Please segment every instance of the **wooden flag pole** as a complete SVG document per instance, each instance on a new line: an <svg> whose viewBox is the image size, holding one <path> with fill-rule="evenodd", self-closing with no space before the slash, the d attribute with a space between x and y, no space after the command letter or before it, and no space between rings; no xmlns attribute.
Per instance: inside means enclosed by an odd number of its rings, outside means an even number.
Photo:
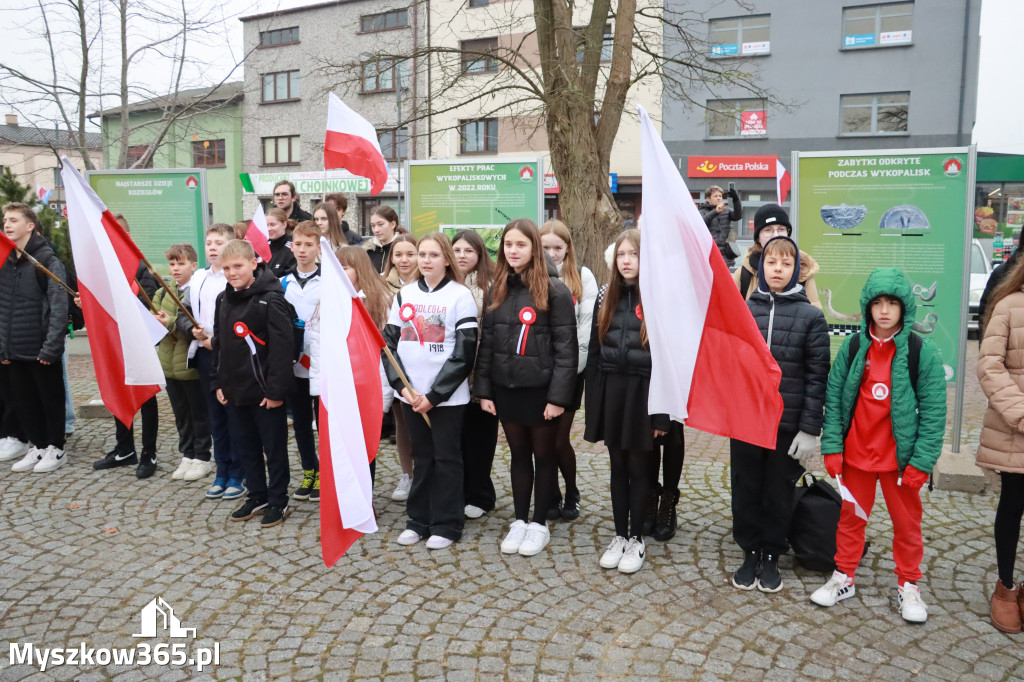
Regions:
<svg viewBox="0 0 1024 682"><path fill-rule="evenodd" d="M383 349L391 364L398 374L403 384L407 388L414 399L418 397L418 394L409 382L403 370L392 353L389 347L386 344ZM429 417L426 413L421 414L430 428L431 424Z"/></svg>
<svg viewBox="0 0 1024 682"><path fill-rule="evenodd" d="M28 261L54 281L68 293L73 296L78 296L78 293L48 269L44 266L36 259L19 246L15 245L16 249L21 256L25 257Z"/></svg>
<svg viewBox="0 0 1024 682"><path fill-rule="evenodd" d="M158 310L149 296L145 291L142 286L138 279L136 279L135 282L138 287L140 295L149 308L154 314L158 314L160 310Z"/></svg>
<svg viewBox="0 0 1024 682"><path fill-rule="evenodd" d="M198 322L182 303L174 288L168 286L162 277L157 273L155 269L144 255L142 255L142 260L151 274L157 279L158 283L162 286L178 307L187 317L194 327L202 327Z"/></svg>

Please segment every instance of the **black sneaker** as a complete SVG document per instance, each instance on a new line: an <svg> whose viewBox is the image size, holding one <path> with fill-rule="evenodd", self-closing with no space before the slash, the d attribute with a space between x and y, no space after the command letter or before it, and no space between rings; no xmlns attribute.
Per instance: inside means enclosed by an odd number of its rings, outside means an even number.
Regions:
<svg viewBox="0 0 1024 682"><path fill-rule="evenodd" d="M315 480L314 481L308 497L309 501L316 502L320 502L320 481L319 472L316 472Z"/></svg>
<svg viewBox="0 0 1024 682"><path fill-rule="evenodd" d="M264 509L262 520L260 524L263 528L273 527L282 524L288 509L287 505L282 507L274 505L269 505Z"/></svg>
<svg viewBox="0 0 1024 682"><path fill-rule="evenodd" d="M766 593L774 593L780 591L783 587L783 582L778 569L778 556L765 553L762 558L760 569L757 580L757 589Z"/></svg>
<svg viewBox="0 0 1024 682"><path fill-rule="evenodd" d="M151 477L155 474L157 467L155 453L147 453L143 452L136 470L136 475L138 479L145 479Z"/></svg>
<svg viewBox="0 0 1024 682"><path fill-rule="evenodd" d="M560 508L562 504L562 496L560 491L559 492L555 504L547 510L546 520L551 521L557 520L561 518Z"/></svg>
<svg viewBox="0 0 1024 682"><path fill-rule="evenodd" d="M567 491L564 502L561 507L560 514L562 519L569 520L574 520L578 518L580 514L580 496L578 491L572 492Z"/></svg>
<svg viewBox="0 0 1024 682"><path fill-rule="evenodd" d="M94 470L102 470L115 468L124 466L135 465L139 462L137 454L134 450L127 454L122 454L115 449L109 453L103 458L94 462L93 467Z"/></svg>
<svg viewBox="0 0 1024 682"><path fill-rule="evenodd" d="M642 532L643 536L650 536L653 532L657 517L659 501L662 493L662 486L656 483L649 492L648 497L646 511L642 528Z"/></svg>
<svg viewBox="0 0 1024 682"><path fill-rule="evenodd" d="M262 515L268 506L266 502L249 498L242 506L230 514L230 519L234 521L243 521L248 520L258 515Z"/></svg>
<svg viewBox="0 0 1024 682"><path fill-rule="evenodd" d="M744 562L734 575L732 579L732 584L736 587L742 590L753 590L757 584L758 574L760 566L760 550L756 550L745 553Z"/></svg>

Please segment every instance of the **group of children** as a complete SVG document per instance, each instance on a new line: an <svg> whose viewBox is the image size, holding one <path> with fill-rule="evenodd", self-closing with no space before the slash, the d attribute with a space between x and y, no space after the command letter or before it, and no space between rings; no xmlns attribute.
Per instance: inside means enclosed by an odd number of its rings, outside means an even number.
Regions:
<svg viewBox="0 0 1024 682"><path fill-rule="evenodd" d="M491 471L499 421L509 446L514 518L499 547L503 554L537 555L550 541L549 519L578 517L581 504L569 431L586 389L586 440L608 446L614 536L598 563L629 574L643 567L647 537L658 522L663 540L674 534L679 472L669 474L669 458L682 464L682 429L665 415L647 414L647 397L652 367L639 281L641 232L633 228L620 234L613 247L613 262L600 288L593 273L577 265L567 227L515 219L504 228L495 263L474 230L414 238L399 227L397 214L383 206L370 219L375 237L362 247L339 244L336 252L397 362L381 364L385 409L391 403L403 475L392 498L406 500L408 521L396 541L440 550L461 539L465 524L496 507ZM826 607L855 595L854 579L878 480L892 517L900 614L908 621L924 622L928 613L917 586L922 555L920 492L941 450L947 400L943 368L935 347L911 332L916 306L910 283L897 269L877 270L862 291L863 328L846 339L830 367L828 325L801 283L809 279L784 209L769 204L755 216L755 245L740 267L756 266L755 283L736 280L782 374L783 413L774 449L731 441L734 538L745 555L731 582L739 589L776 592L783 587L777 559L786 549L794 467L816 455L819 434L827 471L841 482L845 499L837 533L836 572L810 599ZM246 500L230 517L238 522L259 516L264 527L282 523L288 507L287 412L291 415L304 475L294 498L319 500L315 426L318 393L319 237L338 220L337 210L294 226L282 210L268 211L273 259L264 265L227 224L208 228L205 246L209 268L196 272L196 250L179 244L166 251L177 292L200 324L192 325L163 294L151 297L169 334L159 345L183 459L173 477L195 480L210 473L210 443L217 472L207 497ZM45 395L63 395L59 369L67 298L51 282L42 287L14 253L0 273L0 288L19 294L0 298L0 397L16 414L37 459L22 459L45 471L63 452L63 412L41 408ZM5 208L5 230L14 241L60 270L34 231L31 213L15 205ZM0 457L11 459L11 434L4 431ZM665 451L665 488L657 482L662 447Z"/></svg>

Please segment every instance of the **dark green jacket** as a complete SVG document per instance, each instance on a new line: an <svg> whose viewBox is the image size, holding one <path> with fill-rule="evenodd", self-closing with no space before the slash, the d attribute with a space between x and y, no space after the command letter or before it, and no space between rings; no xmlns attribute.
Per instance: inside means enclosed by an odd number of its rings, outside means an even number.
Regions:
<svg viewBox="0 0 1024 682"><path fill-rule="evenodd" d="M160 288L152 298L153 304L157 309L167 313L170 317L167 325L168 333L157 346L158 356L166 378L182 381L199 379L197 370L188 367L188 352L193 336L184 329L187 320L164 289ZM178 295L185 305L189 305L190 287L183 290L178 288Z"/></svg>
<svg viewBox="0 0 1024 682"><path fill-rule="evenodd" d="M849 358L850 336L842 345L831 368L828 379L821 450L823 455L843 452L845 438L851 424L859 393L866 355L871 343L867 328L871 317L868 304L879 295L886 294L899 298L904 304L903 328L895 335L896 352L892 362L891 393L892 423L898 467L901 472L909 463L922 472L930 473L941 452L946 422L946 384L944 368L938 351L928 339L923 339L919 364L916 396L910 377L908 362L908 339L915 320L916 306L911 283L898 268L880 268L870 275L862 291L860 301L864 316L860 333L862 337L856 357Z"/></svg>

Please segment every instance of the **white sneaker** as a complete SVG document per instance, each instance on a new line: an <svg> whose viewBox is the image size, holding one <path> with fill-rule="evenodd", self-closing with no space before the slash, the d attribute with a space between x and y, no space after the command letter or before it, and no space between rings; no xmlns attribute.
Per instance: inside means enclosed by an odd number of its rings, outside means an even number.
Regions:
<svg viewBox="0 0 1024 682"><path fill-rule="evenodd" d="M928 615L927 607L922 598L917 584L906 582L903 586L898 588L898 607L901 615L904 620L911 623L923 623L927 621Z"/></svg>
<svg viewBox="0 0 1024 682"><path fill-rule="evenodd" d="M33 466L33 471L37 473L42 473L55 471L67 464L68 459L65 451L54 446L49 446L43 453L43 457Z"/></svg>
<svg viewBox="0 0 1024 682"><path fill-rule="evenodd" d="M190 458L182 457L179 467L174 471L171 477L174 480L182 480L189 469L194 460Z"/></svg>
<svg viewBox="0 0 1024 682"><path fill-rule="evenodd" d="M501 543L500 548L501 553L508 554L516 554L523 542L526 536L528 526L523 520L516 520L511 524L509 532Z"/></svg>
<svg viewBox="0 0 1024 682"><path fill-rule="evenodd" d="M29 449L29 444L21 441L13 436L0 440L0 461L9 461L23 457Z"/></svg>
<svg viewBox="0 0 1024 682"><path fill-rule="evenodd" d="M627 544L626 538L619 536L615 536L609 546L600 559L599 564L602 568L609 569L613 569L618 567Z"/></svg>
<svg viewBox="0 0 1024 682"><path fill-rule="evenodd" d="M840 601L854 596L856 592L854 582L845 574L836 569L826 584L818 588L810 597L811 601L819 606L830 607Z"/></svg>
<svg viewBox="0 0 1024 682"><path fill-rule="evenodd" d="M10 469L14 472L23 472L32 471L37 463L41 460L46 450L41 450L32 446L22 459L15 463Z"/></svg>
<svg viewBox="0 0 1024 682"><path fill-rule="evenodd" d="M189 468L183 475L183 480L188 481L195 481L203 478L209 475L213 470L213 463L209 461L204 461L196 459L191 460Z"/></svg>
<svg viewBox="0 0 1024 682"><path fill-rule="evenodd" d="M455 542L448 538L436 535L431 535L426 542L426 548L434 550L447 548Z"/></svg>
<svg viewBox="0 0 1024 682"><path fill-rule="evenodd" d="M646 552L646 548L643 539L634 536L629 539L617 568L620 573L629 574L639 571L643 565Z"/></svg>
<svg viewBox="0 0 1024 682"><path fill-rule="evenodd" d="M533 556L539 553L546 547L550 540L550 532L546 525L540 524L532 521L527 528L526 535L518 549L518 553L522 556Z"/></svg>
<svg viewBox="0 0 1024 682"><path fill-rule="evenodd" d="M405 501L408 499L412 483L412 477L407 474L402 474L399 482L395 490L392 494L391 499L397 501Z"/></svg>
<svg viewBox="0 0 1024 682"><path fill-rule="evenodd" d="M467 518L472 519L477 519L483 516L485 512L482 508L474 505L466 505L464 509L464 514Z"/></svg>
<svg viewBox="0 0 1024 682"><path fill-rule="evenodd" d="M405 546L416 544L422 537L417 532L410 529L406 529L398 536L397 540L398 544Z"/></svg>

